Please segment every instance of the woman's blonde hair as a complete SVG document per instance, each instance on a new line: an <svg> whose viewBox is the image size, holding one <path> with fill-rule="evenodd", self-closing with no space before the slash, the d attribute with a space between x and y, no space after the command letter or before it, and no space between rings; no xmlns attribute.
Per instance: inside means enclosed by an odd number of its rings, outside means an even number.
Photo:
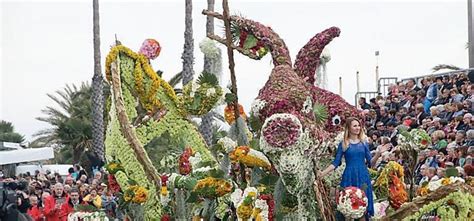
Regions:
<svg viewBox="0 0 474 221"><path fill-rule="evenodd" d="M358 138L361 141L359 142L364 142L366 138L365 132L360 120L356 118L352 117L350 117L346 119L346 120L344 128L344 138L342 147L344 152L346 151L349 146L349 142L350 128L353 121L357 121L359 124L361 128Z"/></svg>

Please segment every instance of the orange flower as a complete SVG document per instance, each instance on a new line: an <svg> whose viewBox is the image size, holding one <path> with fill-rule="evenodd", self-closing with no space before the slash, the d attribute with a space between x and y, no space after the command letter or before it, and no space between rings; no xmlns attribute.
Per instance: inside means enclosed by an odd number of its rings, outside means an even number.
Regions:
<svg viewBox="0 0 474 221"><path fill-rule="evenodd" d="M234 123L235 119L234 109L234 105L232 104L230 104L226 106L224 112L224 116L227 123L230 124ZM238 104L239 109L239 113L240 117L242 117L245 121L247 118L247 117L245 113L242 105Z"/></svg>

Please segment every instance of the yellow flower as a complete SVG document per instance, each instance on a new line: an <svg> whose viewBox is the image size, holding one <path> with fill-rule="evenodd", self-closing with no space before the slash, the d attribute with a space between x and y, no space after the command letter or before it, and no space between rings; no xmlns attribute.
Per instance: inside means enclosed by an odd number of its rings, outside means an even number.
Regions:
<svg viewBox="0 0 474 221"><path fill-rule="evenodd" d="M161 189L161 195L164 196L168 195L168 191L166 186L162 186Z"/></svg>
<svg viewBox="0 0 474 221"><path fill-rule="evenodd" d="M255 218L256 221L259 220L263 220L260 214L261 213L261 209L259 208L254 208L253 211L252 217Z"/></svg>
<svg viewBox="0 0 474 221"><path fill-rule="evenodd" d="M450 179L448 178L443 178L441 182L443 186L444 185L449 185L450 183Z"/></svg>
<svg viewBox="0 0 474 221"><path fill-rule="evenodd" d="M237 209L237 213L240 219L245 220L251 219L249 218L251 217L253 210L251 205L247 205L241 204Z"/></svg>
<svg viewBox="0 0 474 221"><path fill-rule="evenodd" d="M140 204L145 202L147 198L148 191L143 187L139 187L135 189L135 194L133 200L134 203L136 203Z"/></svg>

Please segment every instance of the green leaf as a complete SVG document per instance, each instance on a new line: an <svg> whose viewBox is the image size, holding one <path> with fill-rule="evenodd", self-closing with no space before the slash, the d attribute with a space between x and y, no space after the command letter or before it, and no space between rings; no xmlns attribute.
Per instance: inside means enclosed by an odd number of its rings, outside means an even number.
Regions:
<svg viewBox="0 0 474 221"><path fill-rule="evenodd" d="M225 96L225 101L227 104L231 104L232 103L236 100L236 98L235 94L231 93L227 93Z"/></svg>
<svg viewBox="0 0 474 221"><path fill-rule="evenodd" d="M197 193L193 192L191 192L191 193L187 199L186 202L189 203L196 203L198 201L199 197Z"/></svg>
<svg viewBox="0 0 474 221"><path fill-rule="evenodd" d="M315 118L316 123L319 124L323 124L327 121L329 117L329 113L327 107L324 105L316 103L316 104L313 105L313 111Z"/></svg>
<svg viewBox="0 0 474 221"><path fill-rule="evenodd" d="M194 189L195 185L196 187L197 181L197 180L192 178L188 178L184 181L184 185L185 189L190 190Z"/></svg>
<svg viewBox="0 0 474 221"><path fill-rule="evenodd" d="M218 169L214 169L216 170L210 170L209 172L209 176L213 177L214 178L223 179L225 174L222 170Z"/></svg>
<svg viewBox="0 0 474 221"><path fill-rule="evenodd" d="M258 41L258 39L253 35L249 33L250 34L248 34L243 47L245 48L243 49L250 49L256 46Z"/></svg>
<svg viewBox="0 0 474 221"><path fill-rule="evenodd" d="M219 85L219 82L215 74L210 73L206 72L202 72L200 76L198 77L197 82L197 83L201 85L205 83L209 84L215 87Z"/></svg>
<svg viewBox="0 0 474 221"><path fill-rule="evenodd" d="M260 139L252 139L250 142L250 146L252 149L260 151L259 140Z"/></svg>
<svg viewBox="0 0 474 221"><path fill-rule="evenodd" d="M254 116L250 116L249 119L249 126L251 127L252 131L258 134L260 131L263 125L263 124L259 118Z"/></svg>
<svg viewBox="0 0 474 221"><path fill-rule="evenodd" d="M270 174L268 175L263 177L260 181L260 183L264 184L264 185L268 186L276 184L276 181L277 183L279 177L275 175Z"/></svg>

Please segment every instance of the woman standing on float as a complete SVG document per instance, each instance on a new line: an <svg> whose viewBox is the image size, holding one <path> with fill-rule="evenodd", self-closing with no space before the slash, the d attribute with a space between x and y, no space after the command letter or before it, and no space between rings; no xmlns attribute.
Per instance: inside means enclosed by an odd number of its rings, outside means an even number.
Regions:
<svg viewBox="0 0 474 221"><path fill-rule="evenodd" d="M333 162L326 169L319 173L319 177L323 177L331 172L341 164L342 157L344 156L345 158L346 167L343 173L340 185L343 188L351 186L357 187L365 191L368 200L366 220L375 214L374 213L372 187L368 169L371 165L371 157L367 142L365 133L361 127L361 121L355 118L347 118L344 129L344 139L338 146L336 156Z"/></svg>

